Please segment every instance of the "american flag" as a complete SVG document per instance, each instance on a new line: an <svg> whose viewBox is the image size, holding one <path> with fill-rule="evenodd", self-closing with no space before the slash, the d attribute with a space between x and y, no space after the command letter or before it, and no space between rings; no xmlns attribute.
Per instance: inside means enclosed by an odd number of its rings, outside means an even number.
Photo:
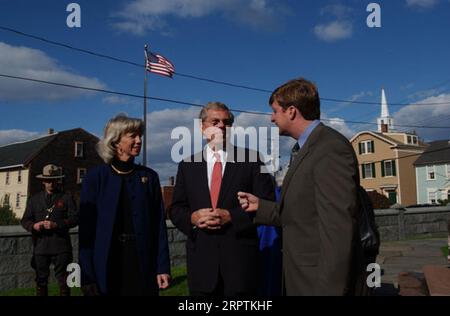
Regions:
<svg viewBox="0 0 450 316"><path fill-rule="evenodd" d="M174 65L167 59L164 57L158 54L154 54L145 50L146 60L146 70L155 73L169 77L173 78L172 77L175 71Z"/></svg>

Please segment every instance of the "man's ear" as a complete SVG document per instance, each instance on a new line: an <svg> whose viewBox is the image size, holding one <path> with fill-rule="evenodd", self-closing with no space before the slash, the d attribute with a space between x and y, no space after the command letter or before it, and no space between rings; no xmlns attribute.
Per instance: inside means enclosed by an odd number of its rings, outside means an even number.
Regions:
<svg viewBox="0 0 450 316"><path fill-rule="evenodd" d="M295 106L289 106L289 108L287 109L289 116L290 119L293 120L295 119L297 115L298 115L297 110Z"/></svg>

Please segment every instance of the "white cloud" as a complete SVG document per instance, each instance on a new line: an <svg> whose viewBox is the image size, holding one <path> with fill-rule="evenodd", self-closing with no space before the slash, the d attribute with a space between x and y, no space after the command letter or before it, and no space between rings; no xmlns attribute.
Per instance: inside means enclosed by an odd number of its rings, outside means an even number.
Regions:
<svg viewBox="0 0 450 316"><path fill-rule="evenodd" d="M322 8L320 12L321 15L325 15L330 14L334 16L339 19L341 19L345 18L350 15L353 11L353 9L344 5L340 4L332 4L334 5L329 5Z"/></svg>
<svg viewBox="0 0 450 316"><path fill-rule="evenodd" d="M166 19L170 17L185 18L199 18L214 14L220 14L227 18L248 26L255 28L263 27L268 28L274 27L277 15L283 12L282 8L271 5L265 0L174 0L170 1L164 0L134 0L129 3L119 12L115 12L112 16L118 20L112 24L114 27L122 31L129 32L139 35L143 35L148 31L165 29L168 25Z"/></svg>
<svg viewBox="0 0 450 316"><path fill-rule="evenodd" d="M353 30L353 26L351 22L347 21L334 21L329 23L323 24L319 24L314 27L314 32L317 37L321 40L328 42L335 42L342 39L351 38Z"/></svg>
<svg viewBox="0 0 450 316"><path fill-rule="evenodd" d="M435 6L438 2L438 0L406 0L407 6L411 7L426 8L431 8Z"/></svg>
<svg viewBox="0 0 450 316"><path fill-rule="evenodd" d="M102 89L106 87L99 79L78 75L63 67L54 59L50 57L42 51L22 46L13 46L0 41L0 68L2 73L11 75L61 83ZM65 99L69 99L93 94L93 92L84 91L79 89L68 88L16 79L0 78L0 100L31 100L35 101L44 100L48 100L52 101Z"/></svg>
<svg viewBox="0 0 450 316"><path fill-rule="evenodd" d="M24 130L16 129L12 129L8 130L0 130L0 146L1 146L17 142L20 142L33 139L38 137L42 135L41 134L37 132L28 131Z"/></svg>
<svg viewBox="0 0 450 316"><path fill-rule="evenodd" d="M448 89L444 86L440 87L426 90L422 90L409 94L408 97L410 99L423 99L425 98L434 96L439 94L447 90Z"/></svg>
<svg viewBox="0 0 450 316"><path fill-rule="evenodd" d="M266 136L268 141L267 146L270 153L270 138L274 137L271 132L271 128L276 126L270 119L270 115L258 115L247 113L241 113L236 116L235 122L234 126L241 126L245 128L249 127L253 127L257 128L260 127L267 127L267 132ZM289 158L291 150L294 144L294 139L290 137L279 136L279 154L281 157L282 162L286 162ZM264 155L268 153L262 153Z"/></svg>
<svg viewBox="0 0 450 316"><path fill-rule="evenodd" d="M371 91L361 91L361 92L353 94L348 100L350 101L348 102L344 102L336 104L334 107L328 110L327 111L328 116L329 114L337 112L344 108L348 106L354 105L354 103L351 103L361 99L368 96L373 96L373 92Z"/></svg>
<svg viewBox="0 0 450 316"><path fill-rule="evenodd" d="M413 104L404 107L394 114L395 124L400 125L432 126L450 126L449 122L450 120L450 94L440 94L440 95L429 97ZM416 130L419 137L429 141L441 139L448 139L450 134L450 129L420 128L414 128L398 127L398 129L407 131ZM430 103L448 103L446 104L426 105Z"/></svg>
<svg viewBox="0 0 450 316"><path fill-rule="evenodd" d="M362 91L360 92L355 94L350 97L350 101L356 101L364 97L369 96L373 96L373 92L371 91Z"/></svg>
<svg viewBox="0 0 450 316"><path fill-rule="evenodd" d="M336 130L348 138L351 138L355 133L355 131L348 126L344 119L335 117L333 118L326 118L326 120L323 120L323 123L328 126Z"/></svg>
<svg viewBox="0 0 450 316"><path fill-rule="evenodd" d="M176 176L176 167L178 162L172 160L171 152L172 146L181 140L178 139L171 139L171 133L174 128L179 127L185 127L189 129L193 141L194 130L199 126L194 125L194 121L198 116L200 108L196 107L192 107L185 109L167 109L151 112L148 116L148 133L147 154L149 166L154 169L160 174L160 178L166 182L169 176ZM235 113L235 122L234 126L249 127L268 127L267 139L271 137L270 132L270 127L276 126L270 120L270 115L264 116L245 113ZM280 154L285 161L289 157L290 151L293 145L293 140L289 137L280 137ZM193 148L191 148L191 154L193 154Z"/></svg>
<svg viewBox="0 0 450 316"><path fill-rule="evenodd" d="M351 20L351 16L354 10L350 7L338 3L338 4L327 5L320 10L320 15L323 16L332 17L326 22L318 23L313 30L316 37L320 40L331 43L351 37L353 32L353 24Z"/></svg>
<svg viewBox="0 0 450 316"><path fill-rule="evenodd" d="M177 164L172 162L150 162L147 166L155 170L158 174L160 179L161 185L167 185L169 181L169 177L174 177L175 179L177 172Z"/></svg>
<svg viewBox="0 0 450 316"><path fill-rule="evenodd" d="M169 177L176 175L178 162L172 160L171 153L172 147L181 139L171 139L171 133L174 128L179 127L184 127L188 128L191 134L191 140L193 140L194 131L198 126L194 125L194 121L198 116L200 108L196 107L192 107L184 109L167 109L156 111L149 113L147 118L149 131L148 132L147 153L148 165L157 171L160 176L162 183L167 183ZM270 120L270 116L258 115L246 113L235 113L235 121L234 126L240 126L244 128L251 127L268 127L268 132L266 135L269 143L272 136L269 129L276 126ZM279 136L279 153L281 157L281 166L288 162L292 146L295 142L294 138ZM324 121L325 124L337 130L346 136L351 137L354 133L341 118L330 118L330 121ZM193 154L192 148L191 154Z"/></svg>
<svg viewBox="0 0 450 316"><path fill-rule="evenodd" d="M123 96L117 95L109 95L102 98L102 103L106 104L115 105L142 105L142 100L130 97Z"/></svg>

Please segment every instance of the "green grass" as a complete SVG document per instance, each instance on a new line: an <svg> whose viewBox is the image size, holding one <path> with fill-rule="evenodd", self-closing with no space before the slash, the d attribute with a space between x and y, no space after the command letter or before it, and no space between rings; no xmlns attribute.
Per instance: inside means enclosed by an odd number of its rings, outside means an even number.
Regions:
<svg viewBox="0 0 450 316"><path fill-rule="evenodd" d="M35 296L36 294L36 289L34 288L17 288L19 289L14 289L2 292L0 292L0 296ZM59 294L59 289L56 283L50 283L48 287L49 296L58 296ZM80 288L72 288L71 291L71 295L74 296L80 296L82 295L81 290Z"/></svg>
<svg viewBox="0 0 450 316"><path fill-rule="evenodd" d="M441 250L444 256L445 257L447 258L449 251L449 247L447 246L445 246L441 248Z"/></svg>
<svg viewBox="0 0 450 316"><path fill-rule="evenodd" d="M170 287L168 289L162 290L160 292L160 296L188 296L187 275L186 267L184 266L180 266L176 267L172 267L172 278Z"/></svg>
<svg viewBox="0 0 450 316"><path fill-rule="evenodd" d="M410 236L405 239L407 241L417 240L436 239L446 238L448 237L448 233L444 233L440 232L441 233L425 233L421 234L413 235ZM400 240L403 241L405 240Z"/></svg>
<svg viewBox="0 0 450 316"><path fill-rule="evenodd" d="M187 296L188 294L187 280L186 267L182 266L177 267L172 267L172 278L170 288L160 291L160 296ZM19 288L6 291L0 292L0 296L35 296L36 292L35 288ZM53 284L49 284L49 296L59 296L59 291L58 287L56 283L51 283ZM80 288L72 288L71 291L72 296L81 296L82 294Z"/></svg>

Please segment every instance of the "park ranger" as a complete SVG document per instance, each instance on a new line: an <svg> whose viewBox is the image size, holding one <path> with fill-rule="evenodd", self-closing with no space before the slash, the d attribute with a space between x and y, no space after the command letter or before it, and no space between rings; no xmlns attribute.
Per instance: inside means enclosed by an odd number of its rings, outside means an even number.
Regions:
<svg viewBox="0 0 450 316"><path fill-rule="evenodd" d="M58 282L61 297L62 296L70 296L70 289L66 283L67 272L66 271L67 265L71 263L73 258L71 241L69 234L69 229L78 225L78 211L71 195L63 192L60 188L61 181L64 176L61 168L52 164L44 166L42 174L35 176L43 182L44 190L40 192L28 199L27 206L21 221L22 226L28 231L32 233L33 247L33 255L31 264L36 273L36 296L48 296L48 280L50 272L50 264L54 263L55 276Z"/></svg>

